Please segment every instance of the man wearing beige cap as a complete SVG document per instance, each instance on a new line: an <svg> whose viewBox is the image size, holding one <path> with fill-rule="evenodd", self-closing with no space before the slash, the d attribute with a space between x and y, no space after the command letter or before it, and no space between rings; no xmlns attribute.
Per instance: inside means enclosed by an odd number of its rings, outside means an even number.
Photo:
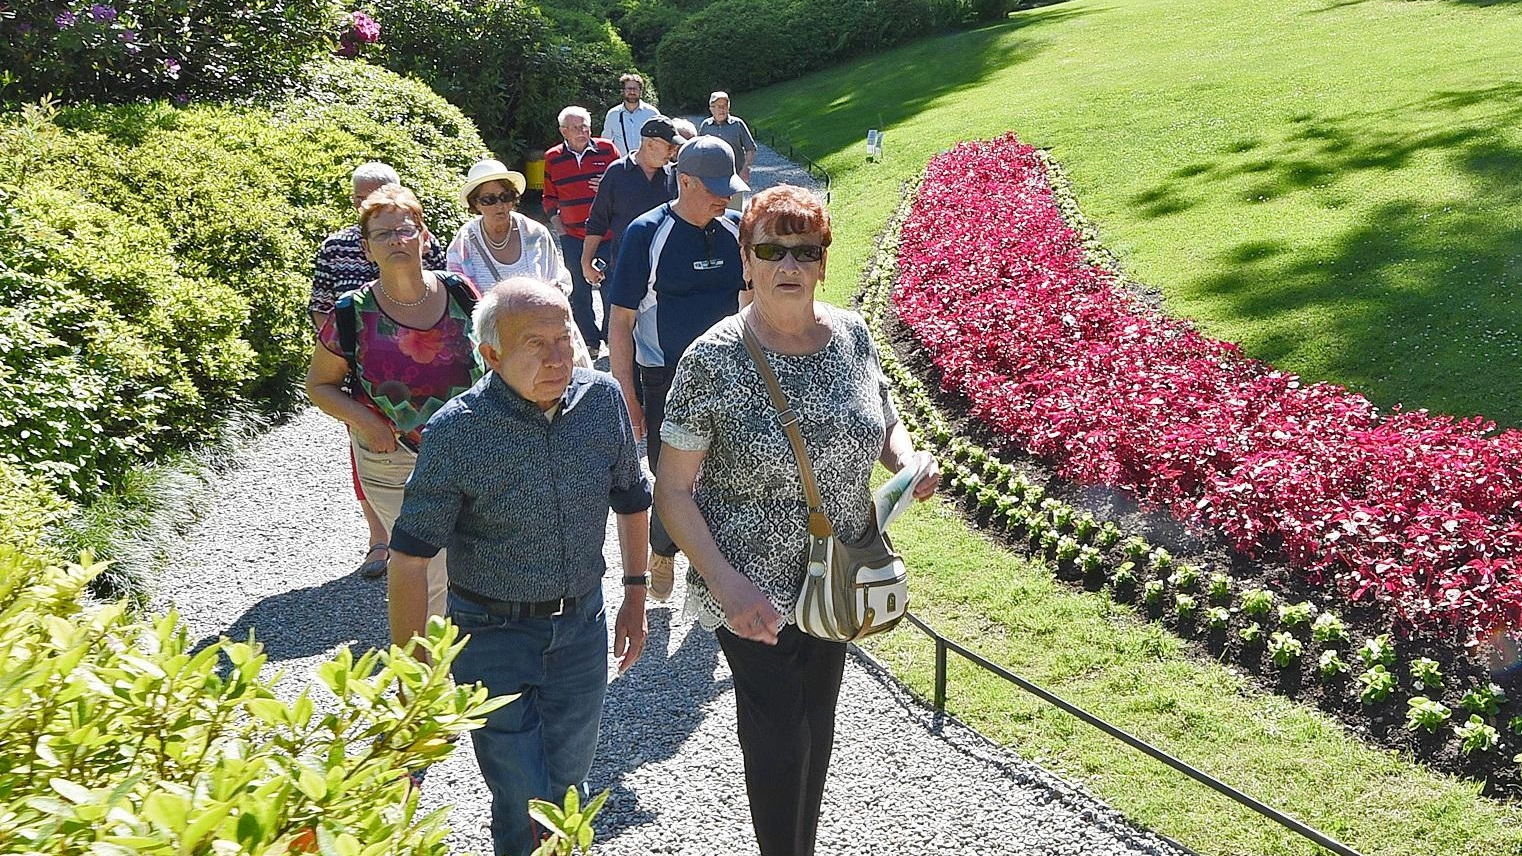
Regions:
<svg viewBox="0 0 1522 856"><path fill-rule="evenodd" d="M720 137L700 135L680 147L674 166L678 197L635 218L625 231L607 291L613 308L609 332L611 370L622 388L636 437L647 436L647 453L652 471L656 469L660 448L660 430L667 392L679 358L691 343L715 324L748 303L739 247L739 213L725 210L732 196L750 190L735 171L735 152ZM674 560L677 550L656 511L650 515L650 594L659 601L670 597L674 583Z"/></svg>
<svg viewBox="0 0 1522 856"><path fill-rule="evenodd" d="M746 123L741 119L730 114L730 98L726 92L716 91L710 94L709 104L711 117L703 121L698 129L699 135L712 135L722 138L736 154L735 170L742 180L748 182L750 169L757 154L757 145Z"/></svg>

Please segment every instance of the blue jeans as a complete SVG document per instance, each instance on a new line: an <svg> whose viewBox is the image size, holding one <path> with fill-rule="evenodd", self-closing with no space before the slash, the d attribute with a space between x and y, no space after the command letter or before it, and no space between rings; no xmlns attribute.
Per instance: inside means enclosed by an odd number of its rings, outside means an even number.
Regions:
<svg viewBox="0 0 1522 856"><path fill-rule="evenodd" d="M570 296L573 318L585 341L593 360L597 358L598 348L605 338L605 327L599 327L593 307L593 288L585 278L581 267L584 239L573 237L567 234L559 238L564 260L572 279L572 292ZM609 314L609 299L607 287L596 289L600 297L605 326ZM605 241L599 246L597 257L607 261L609 242Z"/></svg>
<svg viewBox="0 0 1522 856"><path fill-rule="evenodd" d="M526 810L532 797L560 804L568 787L575 785L586 794L586 780L595 751L607 682L608 652L607 624L600 585L571 611L551 618L515 620L487 614L478 606L451 593L448 598L449 616L469 637L451 672L458 684L481 682L493 695L520 694L518 698L490 714L485 725L472 733L478 764L492 795L491 834L497 856L529 856L537 845L537 831Z"/></svg>

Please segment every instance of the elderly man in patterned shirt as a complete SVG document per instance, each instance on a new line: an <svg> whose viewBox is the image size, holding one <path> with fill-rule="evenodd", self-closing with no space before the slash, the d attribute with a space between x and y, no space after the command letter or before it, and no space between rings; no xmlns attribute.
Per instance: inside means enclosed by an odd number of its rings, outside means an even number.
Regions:
<svg viewBox="0 0 1522 856"><path fill-rule="evenodd" d="M607 680L608 642L601 582L608 510L615 512L623 567L642 571L623 578L624 596L615 622L613 648L622 672L634 664L645 643L647 516L652 499L651 485L641 468L631 424L618 383L606 373L573 367L571 306L558 287L517 277L498 284L480 300L474 316L475 336L492 373L445 405L430 421L392 538L390 621L393 641L401 645L422 632L426 618L425 570L428 558L447 547L448 615L469 636L452 669L458 683L482 682L493 695L520 694L472 734L479 766L492 794L492 832L496 854L530 854L538 837L526 808L531 797L559 802L570 785L584 786L596 744Z"/></svg>

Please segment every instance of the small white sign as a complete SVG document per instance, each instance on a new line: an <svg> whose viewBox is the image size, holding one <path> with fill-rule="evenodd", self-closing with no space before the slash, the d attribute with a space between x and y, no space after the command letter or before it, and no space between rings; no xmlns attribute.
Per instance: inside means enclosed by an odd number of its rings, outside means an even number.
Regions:
<svg viewBox="0 0 1522 856"><path fill-rule="evenodd" d="M874 159L880 159L882 155L882 144L885 133L878 130L872 129L867 132L867 156L869 160Z"/></svg>

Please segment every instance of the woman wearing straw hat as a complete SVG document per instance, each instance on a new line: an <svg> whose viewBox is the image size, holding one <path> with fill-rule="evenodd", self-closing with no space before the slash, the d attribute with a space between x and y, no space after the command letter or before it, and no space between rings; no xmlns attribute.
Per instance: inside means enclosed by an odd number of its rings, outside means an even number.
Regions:
<svg viewBox="0 0 1522 856"><path fill-rule="evenodd" d="M526 276L556 284L569 293L571 278L562 258L558 243L548 228L517 211L517 204L527 184L522 173L508 169L499 160L487 159L473 165L460 192L460 200L476 217L461 228L447 249L447 269L466 275L485 290L497 282L515 276Z"/></svg>

